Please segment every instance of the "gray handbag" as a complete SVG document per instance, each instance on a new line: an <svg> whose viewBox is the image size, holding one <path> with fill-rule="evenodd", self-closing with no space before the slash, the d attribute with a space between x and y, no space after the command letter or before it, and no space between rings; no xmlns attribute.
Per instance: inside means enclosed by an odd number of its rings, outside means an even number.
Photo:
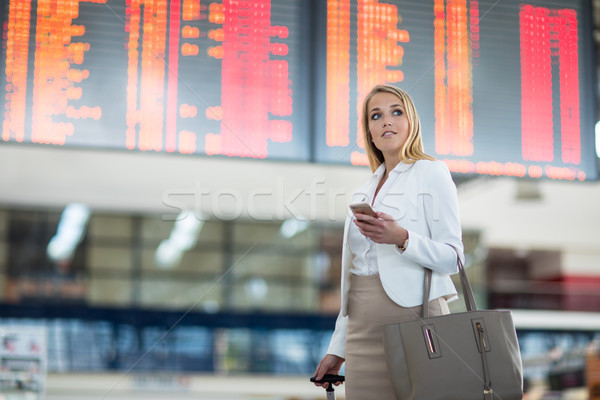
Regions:
<svg viewBox="0 0 600 400"><path fill-rule="evenodd" d="M461 261L458 256L458 264L467 312L430 317L428 307L423 307L422 317L416 320L392 324L384 327L384 343L388 369L397 399L402 400L521 400L523 396L522 383L522 365L520 352L511 312L503 310L477 310L473 294ZM424 305L428 305L432 271L426 268L424 288Z"/></svg>

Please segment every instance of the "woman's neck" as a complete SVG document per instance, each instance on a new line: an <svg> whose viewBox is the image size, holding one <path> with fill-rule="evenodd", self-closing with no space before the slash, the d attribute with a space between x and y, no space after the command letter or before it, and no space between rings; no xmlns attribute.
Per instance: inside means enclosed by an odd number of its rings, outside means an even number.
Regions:
<svg viewBox="0 0 600 400"><path fill-rule="evenodd" d="M385 174L386 176L399 164L400 160L396 157L393 158L384 156L385 168L386 169Z"/></svg>

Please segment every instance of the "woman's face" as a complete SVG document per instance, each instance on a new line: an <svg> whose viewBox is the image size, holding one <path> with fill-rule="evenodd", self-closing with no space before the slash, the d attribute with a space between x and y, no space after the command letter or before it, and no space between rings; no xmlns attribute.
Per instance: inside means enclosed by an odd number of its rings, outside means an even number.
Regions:
<svg viewBox="0 0 600 400"><path fill-rule="evenodd" d="M409 124L402 101L394 94L384 92L375 94L370 100L367 107L368 113L368 126L373 143L383 154L386 159L390 156L394 157L398 157L400 150L408 138L409 134Z"/></svg>

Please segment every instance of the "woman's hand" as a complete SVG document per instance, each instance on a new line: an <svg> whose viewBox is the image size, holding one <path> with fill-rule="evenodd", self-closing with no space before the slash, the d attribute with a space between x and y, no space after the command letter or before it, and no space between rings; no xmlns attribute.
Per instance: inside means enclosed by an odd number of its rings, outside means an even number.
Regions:
<svg viewBox="0 0 600 400"><path fill-rule="evenodd" d="M345 360L343 358L336 356L332 354L327 354L321 361L317 367L314 373L316 380L322 380L325 374L329 374L338 375L341 368ZM316 386L327 388L330 385L327 383L315 383ZM333 384L337 386L342 382L337 382Z"/></svg>
<svg viewBox="0 0 600 400"><path fill-rule="evenodd" d="M401 247L402 245L408 237L408 231L398 224L391 215L379 212L377 212L378 218L376 218L363 214L356 214L356 218L354 222L357 226L362 234L376 243L385 244L393 244Z"/></svg>

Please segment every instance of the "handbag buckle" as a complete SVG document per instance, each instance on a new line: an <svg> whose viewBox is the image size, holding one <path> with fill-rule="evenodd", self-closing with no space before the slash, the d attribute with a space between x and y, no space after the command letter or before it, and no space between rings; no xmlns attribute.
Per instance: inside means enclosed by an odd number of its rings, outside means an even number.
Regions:
<svg viewBox="0 0 600 400"><path fill-rule="evenodd" d="M492 388L484 388L483 392L484 394L484 400L493 400L493 392Z"/></svg>

